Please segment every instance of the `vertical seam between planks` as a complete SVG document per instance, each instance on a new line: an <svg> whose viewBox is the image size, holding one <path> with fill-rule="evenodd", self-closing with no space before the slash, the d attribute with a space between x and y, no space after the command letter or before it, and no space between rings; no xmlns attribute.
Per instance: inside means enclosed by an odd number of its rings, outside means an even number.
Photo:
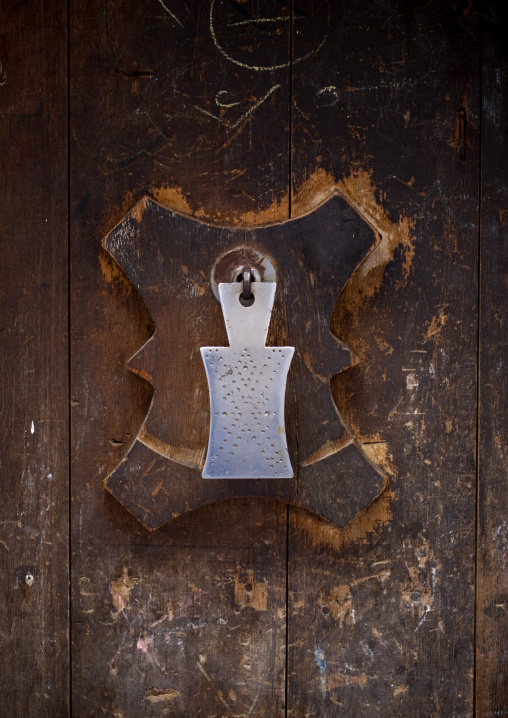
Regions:
<svg viewBox="0 0 508 718"><path fill-rule="evenodd" d="M291 0L290 7L290 17L289 24L290 28L289 37L289 108L288 112L289 134L288 163L288 206L289 218L292 218L292 164L293 142L293 113L292 109L293 103L293 36L294 10L293 8L294 0Z"/></svg>
<svg viewBox="0 0 508 718"><path fill-rule="evenodd" d="M288 210L289 218L292 218L292 164L293 142L293 114L292 110L293 100L293 26L294 0L291 0L290 5L289 32L289 78L288 137ZM284 712L285 718L287 718L288 714L289 682L289 523L290 507L288 502L286 509L286 571L285 602L286 606L285 615L285 675L284 698ZM296 470L296 482L298 482L298 472L299 468L297 465Z"/></svg>
<svg viewBox="0 0 508 718"><path fill-rule="evenodd" d="M480 7L479 52L478 70L479 80L479 124L478 133L479 137L478 160L478 200L477 259L477 337L476 360L476 430L475 517L474 590L473 637L473 704L472 708L473 718L477 716L477 691L478 685L477 676L478 632L477 627L478 605L478 577L480 514L479 508L480 494L480 440L481 420L480 405L481 398L480 385L481 337L481 299L482 279L481 266L482 212L483 190L482 174L483 104L483 83L484 53L483 32L484 28L483 17L484 9L482 1Z"/></svg>
<svg viewBox="0 0 508 718"><path fill-rule="evenodd" d="M286 506L286 585L285 598L286 608L285 615L286 619L285 648L285 683L284 712L285 718L288 716L289 676L289 595L289 517L290 507L288 503Z"/></svg>
<svg viewBox="0 0 508 718"><path fill-rule="evenodd" d="M70 40L70 6L71 0L67 0L67 30L66 34L67 46L67 157L67 358L68 386L67 390L68 414L68 458L67 462L68 478L68 602L68 660L69 664L68 673L68 714L72 717L72 635L71 612L71 573L72 555L71 532L71 498L72 494L71 477L71 361L71 168L70 145L71 134L70 119L70 61L71 57Z"/></svg>

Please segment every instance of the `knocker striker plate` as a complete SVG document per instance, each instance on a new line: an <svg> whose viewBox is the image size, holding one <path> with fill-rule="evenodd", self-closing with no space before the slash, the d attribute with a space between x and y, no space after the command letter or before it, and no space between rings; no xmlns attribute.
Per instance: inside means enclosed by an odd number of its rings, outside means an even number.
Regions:
<svg viewBox="0 0 508 718"><path fill-rule="evenodd" d="M284 419L284 400L287 375L294 352L294 347L265 347L276 287L276 283L256 283L250 287L255 300L249 307L240 302L244 289L241 283L236 282L231 284L219 283L219 294L230 346L226 347L202 347L201 351L209 386L211 414L208 449L202 478L293 478L293 473L287 449Z"/></svg>

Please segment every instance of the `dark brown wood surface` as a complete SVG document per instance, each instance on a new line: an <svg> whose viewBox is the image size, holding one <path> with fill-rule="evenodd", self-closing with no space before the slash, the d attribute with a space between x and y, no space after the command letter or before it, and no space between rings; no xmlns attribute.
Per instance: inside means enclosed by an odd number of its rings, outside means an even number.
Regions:
<svg viewBox="0 0 508 718"><path fill-rule="evenodd" d="M77 1L69 3L28 1L3 3L0 50L0 168L2 180L1 385L0 644L3 650L0 713L6 716L165 716L334 718L338 716L495 716L508 712L506 594L505 375L506 233L506 57L502 3L387 0L355 3L198 0ZM126 274L102 247L103 240L143 197L210 225L257 228L308 214L338 192L379 237L379 245L353 273L333 311L330 328L352 351L353 366L333 378L330 388L341 418L361 452L384 471L385 489L364 509L355 481L338 495L326 489L315 511L342 517L341 530L310 511L259 497L227 499L183 513L152 533L146 529L102 485L131 450L153 399L152 385L129 370L128 360L153 333L155 321ZM72 706L68 706L68 406L71 414L72 603ZM70 185L71 319L67 315L67 194ZM274 330L274 342L286 335L284 320ZM482 225L480 287L479 278L479 217ZM67 174L67 136L70 140L70 178ZM188 435L198 429L187 415ZM69 325L71 374L68 393Z"/></svg>
<svg viewBox="0 0 508 718"><path fill-rule="evenodd" d="M506 562L508 547L508 494L506 476L506 451L508 443L507 395L507 352L508 340L506 320L508 257L507 253L508 201L508 179L507 158L508 152L507 115L508 105L506 91L508 76L506 10L500 2L486 8L483 27L482 132L481 200L480 364L478 533L477 578L478 595L477 614L476 708L478 716L505 715L508 704L508 580Z"/></svg>
<svg viewBox="0 0 508 718"><path fill-rule="evenodd" d="M287 506L266 501L225 502L187 513L150 535L101 484L127 453L147 413L152 394L151 386L128 369L127 362L154 329L141 300L120 268L101 247L102 240L145 194L183 213L221 224L260 224L288 217L289 136L289 69L258 73L228 62L216 48L210 30L210 3L198 1L168 5L175 18L156 0L110 4L86 1L73 3L71 15L72 257L73 267L72 320L73 672L73 715L172 716L224 715L283 716L285 703ZM272 49L289 58L289 25L283 21ZM232 6L220 5L219 26L231 9L233 22L246 19ZM134 68L148 68L152 74L133 76Z"/></svg>
<svg viewBox="0 0 508 718"><path fill-rule="evenodd" d="M68 700L68 496L67 195L67 151L66 10L64 2L24 3L6 1L2 3L0 33L0 161L1 183L0 222L1 241L0 320L0 427L1 431L0 482L0 642L2 657L0 676L0 714L4 716L49 717L67 715Z"/></svg>
<svg viewBox="0 0 508 718"><path fill-rule="evenodd" d="M377 450L390 473L390 484L382 495L342 533L333 533L311 516L291 511L288 574L288 716L468 716L473 712L476 385L476 302L479 134L479 15L475 3L362 3L331 5L330 34L322 53L295 68L293 82L293 212L299 212L337 185L384 236L367 269L359 268L339 302L335 318L344 339L361 361L336 377L335 394L339 409L360 441ZM467 153L462 161L456 133L460 107L467 111Z"/></svg>

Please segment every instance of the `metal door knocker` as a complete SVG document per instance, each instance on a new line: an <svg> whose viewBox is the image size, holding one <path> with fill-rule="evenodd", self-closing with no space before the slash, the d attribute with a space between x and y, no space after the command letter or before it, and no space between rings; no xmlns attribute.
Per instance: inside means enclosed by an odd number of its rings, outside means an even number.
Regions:
<svg viewBox="0 0 508 718"><path fill-rule="evenodd" d="M293 472L288 453L284 420L284 404L286 379L294 352L294 347L265 347L276 289L276 282L251 284L251 270L245 266L242 273L242 283L220 283L218 289L230 347L201 347L201 353L208 378L211 411L208 449L202 476L207 479L218 478L293 478Z"/></svg>

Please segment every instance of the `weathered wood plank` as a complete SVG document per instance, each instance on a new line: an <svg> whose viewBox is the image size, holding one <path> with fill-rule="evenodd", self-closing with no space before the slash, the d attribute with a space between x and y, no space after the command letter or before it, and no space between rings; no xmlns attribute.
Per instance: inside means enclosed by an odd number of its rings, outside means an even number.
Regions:
<svg viewBox="0 0 508 718"><path fill-rule="evenodd" d="M508 380L506 304L508 299L506 280L508 268L507 254L508 192L508 138L506 122L508 105L506 86L508 79L508 62L506 56L506 12L501 2L485 6L483 47L483 76L481 202L480 364L479 467L477 651L477 716L505 715L508 705L508 623L506 610L508 603L508 574L506 564L506 554L508 546L508 500L506 458L508 439L508 424L506 407Z"/></svg>
<svg viewBox="0 0 508 718"><path fill-rule="evenodd" d="M289 629L288 716L465 716L473 711L473 677L475 505L476 306L479 116L477 10L474 3L370 3L331 4L330 30L321 51L293 68L293 213L308 211L315 201L337 187L380 232L383 240L364 268L356 273L340 298L333 321L338 334L359 357L359 363L340 374L331 386L341 414L364 452L383 465L391 478L385 492L343 532L336 531L312 516L292 509L289 554ZM458 126L461 107L468 118L465 161L461 159Z"/></svg>
<svg viewBox="0 0 508 718"><path fill-rule="evenodd" d="M74 715L98 715L223 715L278 716L284 713L286 547L286 506L264 501L224 502L185 514L151 535L101 485L127 453L146 415L152 397L150 384L128 370L126 363L154 330L142 301L117 265L101 247L101 240L145 194L185 214L220 223L250 225L288 218L288 154L289 76L287 68L270 71L245 68L253 29L233 3L195 1L183 3L137 2L106 4L82 0L71 5L72 88L71 101L72 165L72 300L73 562ZM266 34L275 66L279 50L289 58L288 24L282 23L276 42Z"/></svg>
<svg viewBox="0 0 508 718"><path fill-rule="evenodd" d="M188 513L150 535L132 518L109 542L80 543L80 555L73 560L75 583L73 610L74 669L73 694L74 714L79 716L114 715L158 716L225 715L282 716L284 711L286 531L287 508L279 503L274 509L259 500L249 499L233 503L221 502Z"/></svg>
<svg viewBox="0 0 508 718"><path fill-rule="evenodd" d="M2 236L2 278L0 285L0 421L2 444L0 455L0 607L0 641L2 656L0 713L5 716L65 716L68 712L68 388L67 359L67 138L66 15L64 2L24 3L2 2L0 34L0 142L2 201L0 205L0 229Z"/></svg>

